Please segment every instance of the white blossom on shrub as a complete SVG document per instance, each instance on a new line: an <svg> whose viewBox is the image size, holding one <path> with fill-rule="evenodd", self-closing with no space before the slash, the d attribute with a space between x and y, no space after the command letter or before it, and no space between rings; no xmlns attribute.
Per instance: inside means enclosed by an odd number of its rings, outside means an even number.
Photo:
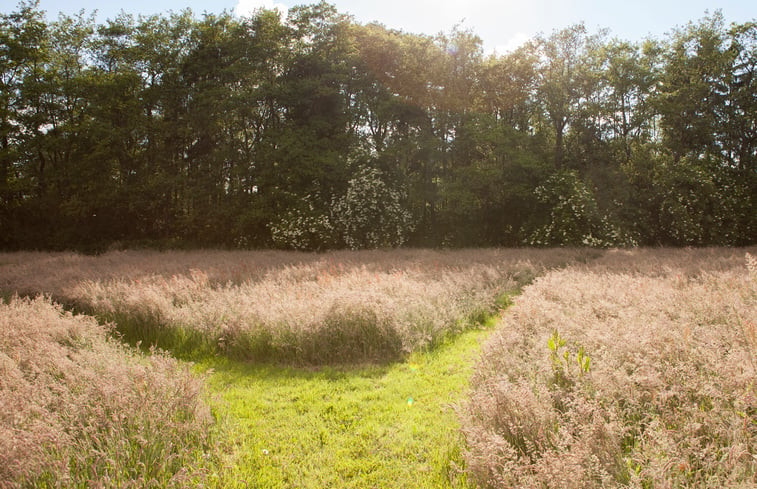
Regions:
<svg viewBox="0 0 757 489"><path fill-rule="evenodd" d="M387 247L399 246L406 242L408 235L415 229L411 213L403 205L404 195L402 191L389 187L383 179L380 171L374 168L364 167L349 182L347 191L343 196L332 203L332 222L339 231L346 245L353 249Z"/></svg>
<svg viewBox="0 0 757 489"><path fill-rule="evenodd" d="M318 210L308 194L303 200L303 205L289 211L277 222L270 226L273 241L277 246L302 250L311 250L327 248L334 243L334 228L328 215Z"/></svg>
<svg viewBox="0 0 757 489"><path fill-rule="evenodd" d="M594 193L586 183L581 179L575 170L559 172L549 178L544 185L535 188L535 195L540 202L547 204L551 207L549 222L537 229L530 237L527 244L539 246L560 245L601 247L616 246L633 246L637 244L635 239L613 222L610 217L600 212Z"/></svg>

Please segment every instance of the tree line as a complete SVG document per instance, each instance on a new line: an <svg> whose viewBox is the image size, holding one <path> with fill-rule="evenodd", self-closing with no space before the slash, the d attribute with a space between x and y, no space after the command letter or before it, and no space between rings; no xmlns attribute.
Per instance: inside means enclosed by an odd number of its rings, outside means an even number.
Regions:
<svg viewBox="0 0 757 489"><path fill-rule="evenodd" d="M327 3L294 7L286 17L265 9L243 18L226 13L195 16L189 11L137 18L124 14L100 24L84 13L47 21L37 2L26 2L0 17L0 247L101 249L110 245L264 247L311 249L399 246L646 245L742 245L757 242L757 23L727 24L719 12L674 29L663 38L632 43L577 25L536 37L511 53L486 55L476 33L459 27L438 36L411 34L376 24L360 24Z"/></svg>

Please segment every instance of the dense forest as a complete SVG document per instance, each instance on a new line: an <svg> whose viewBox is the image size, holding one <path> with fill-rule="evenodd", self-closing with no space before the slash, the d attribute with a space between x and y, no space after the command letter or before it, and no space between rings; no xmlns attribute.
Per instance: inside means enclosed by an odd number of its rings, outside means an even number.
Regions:
<svg viewBox="0 0 757 489"><path fill-rule="evenodd" d="M411 34L376 24L361 24L326 3L295 7L284 17L266 9L244 18L227 13L195 16L189 11L136 18L125 14L100 24L84 13L48 21L37 3L20 3L14 12L0 14L0 248L73 248L93 251L111 246L202 246L318 249L398 246L647 245L743 245L757 242L757 23L727 24L719 12L673 30L662 39L629 42L577 25L537 37L511 53L486 55L475 32L458 27L437 36Z"/></svg>

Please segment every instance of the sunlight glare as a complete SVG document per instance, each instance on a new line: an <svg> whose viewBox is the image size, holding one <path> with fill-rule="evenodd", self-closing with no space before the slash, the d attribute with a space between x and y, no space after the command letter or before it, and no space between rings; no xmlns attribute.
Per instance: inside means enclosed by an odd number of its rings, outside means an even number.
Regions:
<svg viewBox="0 0 757 489"><path fill-rule="evenodd" d="M282 17L286 17L288 11L288 7L281 3L275 2L275 0L238 0L233 12L238 16L242 17L251 15L258 9L278 10Z"/></svg>

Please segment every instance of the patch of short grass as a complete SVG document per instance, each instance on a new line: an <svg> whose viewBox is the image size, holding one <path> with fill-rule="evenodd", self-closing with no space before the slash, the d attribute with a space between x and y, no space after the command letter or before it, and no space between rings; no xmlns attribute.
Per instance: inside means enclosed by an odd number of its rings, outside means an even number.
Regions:
<svg viewBox="0 0 757 489"><path fill-rule="evenodd" d="M227 488L318 488L329 487L352 488L469 488L463 469L459 424L453 408L466 393L473 362L479 352L479 346L497 320L490 317L484 326L450 338L430 351L413 353L400 363L380 366L310 368L306 369L244 363L221 357L203 360L197 368L211 373L208 379L209 389L217 394L214 410L226 431L221 435L222 451L217 472L211 475L209 486Z"/></svg>

